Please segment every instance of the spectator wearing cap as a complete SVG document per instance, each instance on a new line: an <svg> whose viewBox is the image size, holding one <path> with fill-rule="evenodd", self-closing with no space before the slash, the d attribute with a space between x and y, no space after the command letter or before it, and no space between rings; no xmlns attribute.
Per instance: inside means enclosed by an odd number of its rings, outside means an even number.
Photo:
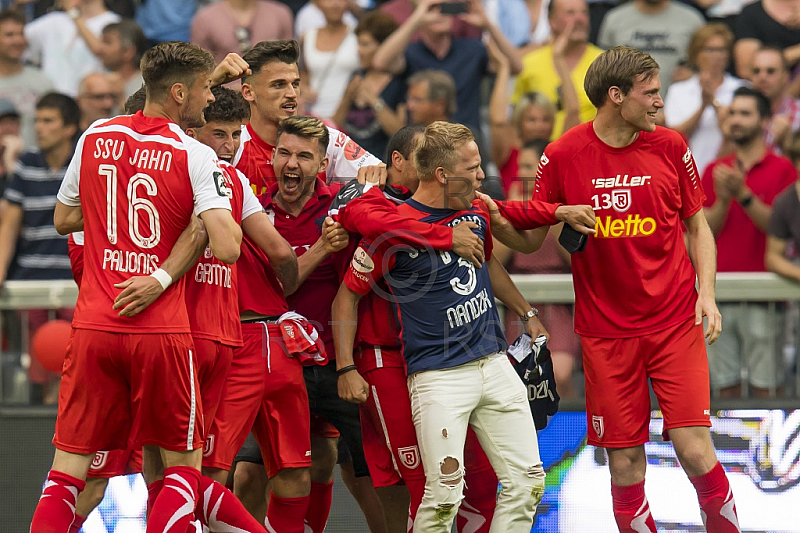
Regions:
<svg viewBox="0 0 800 533"><path fill-rule="evenodd" d="M37 99L43 94L53 89L53 85L47 76L37 69L23 64L22 58L27 47L27 42L23 31L25 23L25 17L13 10L0 11L0 98L10 102L18 114L21 121L20 132L26 148L33 150L36 146L36 138L34 130L35 106Z"/></svg>
<svg viewBox="0 0 800 533"><path fill-rule="evenodd" d="M242 55L250 49L253 44L263 41L293 39L293 18L291 10L285 5L273 0L222 0L198 11L191 25L191 42L209 50L214 56L217 63L221 62L229 52L236 52Z"/></svg>
<svg viewBox="0 0 800 533"><path fill-rule="evenodd" d="M0 99L0 194L4 190L11 176L16 163L17 159L23 148L24 143L20 135L20 114L12 103L7 100Z"/></svg>
<svg viewBox="0 0 800 533"><path fill-rule="evenodd" d="M103 28L101 37L102 45L100 49L100 57L104 67L110 72L118 76L122 85L122 97L126 98L138 90L143 84L143 80L139 66L142 56L147 48L147 42L142 30L133 19L124 19L118 22L110 24Z"/></svg>

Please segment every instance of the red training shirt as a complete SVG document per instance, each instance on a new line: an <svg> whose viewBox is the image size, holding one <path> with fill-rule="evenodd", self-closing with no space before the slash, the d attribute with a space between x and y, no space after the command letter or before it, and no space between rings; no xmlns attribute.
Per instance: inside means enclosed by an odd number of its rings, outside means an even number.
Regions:
<svg viewBox="0 0 800 533"><path fill-rule="evenodd" d="M663 330L693 316L696 299L695 274L684 243L681 221L697 213L702 207L704 196L692 155L679 133L658 126L654 132L641 132L632 144L623 148L611 148L598 138L590 122L572 128L556 141L548 145L540 161L534 198L550 202L593 205L597 216L596 235L590 238L585 250L571 256L576 300L575 331L581 335L609 338L635 337Z"/></svg>

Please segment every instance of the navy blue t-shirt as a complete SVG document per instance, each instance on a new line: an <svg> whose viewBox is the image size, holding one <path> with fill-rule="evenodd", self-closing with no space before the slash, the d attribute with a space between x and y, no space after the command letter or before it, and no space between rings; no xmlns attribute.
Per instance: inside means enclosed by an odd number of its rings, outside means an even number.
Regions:
<svg viewBox="0 0 800 533"><path fill-rule="evenodd" d="M480 83L487 71L489 60L487 50L479 38L453 38L450 50L444 58L440 59L421 41L409 44L405 52L405 57L407 65L405 75L407 77L424 70L442 70L447 72L454 78L457 94L457 111L450 121L467 125L474 129L480 127Z"/></svg>
<svg viewBox="0 0 800 533"><path fill-rule="evenodd" d="M370 271L375 282L382 277L389 287L396 306L401 332L402 352L407 364L409 375L417 372L455 367L503 350L507 347L497 311L487 265L477 269L468 261L451 252L401 249L386 250L376 243L361 243L364 249L372 249ZM453 226L463 221L473 222L479 226L474 231L484 240L487 260L491 257L492 244L487 213L475 205L470 209L461 211L428 207L412 199L398 207L398 211L424 222Z"/></svg>

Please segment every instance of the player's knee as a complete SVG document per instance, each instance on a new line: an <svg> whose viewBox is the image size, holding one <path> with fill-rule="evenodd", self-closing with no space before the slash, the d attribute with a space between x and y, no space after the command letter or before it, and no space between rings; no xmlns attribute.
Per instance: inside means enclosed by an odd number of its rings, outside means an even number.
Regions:
<svg viewBox="0 0 800 533"><path fill-rule="evenodd" d="M439 490L435 491L435 510L437 517L441 520L449 520L457 511L458 506L462 499L464 487L464 469L454 457L445 457L440 463L439 479L438 482Z"/></svg>
<svg viewBox="0 0 800 533"><path fill-rule="evenodd" d="M109 481L105 478L88 478L84 490L81 492L79 506L94 509L102 502Z"/></svg>
<svg viewBox="0 0 800 533"><path fill-rule="evenodd" d="M294 486L305 485L310 485L311 480L309 468L282 468L273 479L279 483L290 484Z"/></svg>
<svg viewBox="0 0 800 533"><path fill-rule="evenodd" d="M267 485L267 475L264 466L252 463L239 462L236 466L234 473L234 481L235 493L240 494L261 490Z"/></svg>

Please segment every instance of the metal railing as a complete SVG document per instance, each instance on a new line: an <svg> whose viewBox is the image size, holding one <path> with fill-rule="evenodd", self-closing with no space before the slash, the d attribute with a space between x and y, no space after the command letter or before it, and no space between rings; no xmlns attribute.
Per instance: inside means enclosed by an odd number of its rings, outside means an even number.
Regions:
<svg viewBox="0 0 800 533"><path fill-rule="evenodd" d="M779 277L771 273L722 273L717 276L717 302L764 302L771 303L772 312L778 312L775 308L775 303L800 300L800 284ZM7 281L0 290L0 310L56 309L74 307L78 292L77 286L70 279L57 281ZM531 274L529 275L512 275L512 279L528 301L536 303L574 303L574 293L571 274ZM0 405L7 396L7 391L3 390L3 365L0 365ZM22 334L23 342L22 351L27 354L28 334ZM796 380L792 393L796 398L800 390L800 380ZM780 358L778 368L784 368L782 352L774 355Z"/></svg>

